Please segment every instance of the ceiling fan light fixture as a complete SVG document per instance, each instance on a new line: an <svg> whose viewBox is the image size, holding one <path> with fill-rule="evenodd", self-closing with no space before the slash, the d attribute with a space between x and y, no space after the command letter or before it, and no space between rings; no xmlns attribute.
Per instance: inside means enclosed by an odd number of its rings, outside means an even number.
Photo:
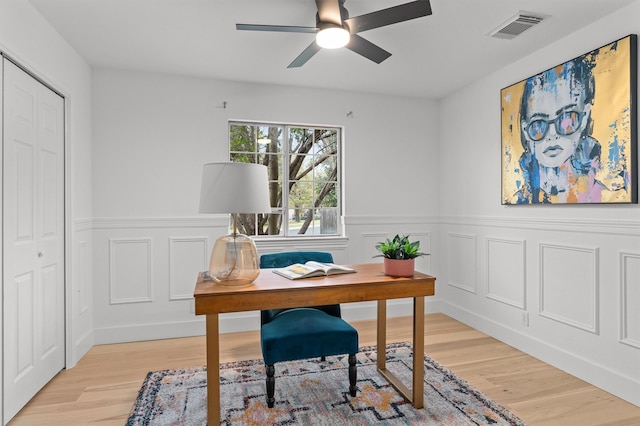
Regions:
<svg viewBox="0 0 640 426"><path fill-rule="evenodd" d="M354 17L350 17L348 11L344 6L345 0L314 0L316 5L315 26L268 25L256 24L236 24L236 30L315 34L317 39L311 42L286 68L298 68L304 65L307 61L324 48L333 49L344 47L377 64L381 63L392 55L377 45L360 36L362 32L427 16L432 14L430 0L413 0L406 3Z"/></svg>
<svg viewBox="0 0 640 426"><path fill-rule="evenodd" d="M350 35L348 31L343 28L339 26L328 26L318 31L316 35L316 41L319 46L323 48L332 49L340 48L345 46L349 43Z"/></svg>

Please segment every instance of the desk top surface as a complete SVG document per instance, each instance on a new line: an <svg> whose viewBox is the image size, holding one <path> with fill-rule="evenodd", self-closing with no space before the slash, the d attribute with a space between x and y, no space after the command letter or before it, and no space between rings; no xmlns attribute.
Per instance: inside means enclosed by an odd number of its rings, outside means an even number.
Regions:
<svg viewBox="0 0 640 426"><path fill-rule="evenodd" d="M412 277L400 278L384 275L382 263L369 263L365 264L346 265L356 270L355 273L291 280L274 273L271 269L262 269L259 276L252 285L239 288L220 285L212 281L204 281L200 274L197 281L194 293L197 314L217 313L317 305L424 296L434 295L436 278L416 271Z"/></svg>

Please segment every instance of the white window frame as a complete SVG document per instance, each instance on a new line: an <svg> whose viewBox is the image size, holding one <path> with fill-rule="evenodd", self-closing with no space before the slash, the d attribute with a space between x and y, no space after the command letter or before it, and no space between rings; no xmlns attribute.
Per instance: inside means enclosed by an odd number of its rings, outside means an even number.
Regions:
<svg viewBox="0 0 640 426"><path fill-rule="evenodd" d="M267 154L260 152L257 145L254 152L259 155L278 155L282 163L281 182L283 189L282 193L281 206L272 208L272 214L278 214L282 216L279 235L250 235L257 240L280 239L300 241L307 239L315 240L320 239L345 238L343 219L344 199L344 184L343 180L344 170L343 150L344 142L344 130L343 126L329 125L284 123L280 122L268 122L245 120L228 120L228 140L229 160L234 161L233 157L234 153L249 151L231 151L231 129L233 125L260 127L277 127L282 128L282 135L281 152L276 154ZM328 234L296 234L291 232L289 223L291 219L289 213L289 188L285 194L284 189L289 187L289 171L291 154L288 138L290 128L317 129L335 130L337 134L336 141L336 188L336 232ZM308 207L314 209L313 205Z"/></svg>

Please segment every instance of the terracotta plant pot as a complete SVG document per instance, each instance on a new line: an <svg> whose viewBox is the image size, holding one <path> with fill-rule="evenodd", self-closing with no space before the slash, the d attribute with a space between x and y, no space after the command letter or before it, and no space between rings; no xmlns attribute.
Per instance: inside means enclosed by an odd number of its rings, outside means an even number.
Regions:
<svg viewBox="0 0 640 426"><path fill-rule="evenodd" d="M384 273L389 276L396 277L409 277L413 276L415 268L415 259L394 259L384 258Z"/></svg>

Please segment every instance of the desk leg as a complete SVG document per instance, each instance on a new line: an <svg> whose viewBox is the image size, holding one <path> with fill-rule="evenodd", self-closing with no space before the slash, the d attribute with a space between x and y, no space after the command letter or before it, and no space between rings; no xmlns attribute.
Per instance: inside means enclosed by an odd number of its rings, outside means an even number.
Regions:
<svg viewBox="0 0 640 426"><path fill-rule="evenodd" d="M416 366L414 361L413 392L390 371L386 369L386 300L379 300L377 312L377 367L379 374L387 380L405 399L413 404L417 408L422 408L422 405L419 406L415 404L416 386ZM422 404L422 397L423 385L420 381L420 399L418 399L419 404ZM415 320L414 322L414 343L415 341ZM416 355L414 347L414 357Z"/></svg>
<svg viewBox="0 0 640 426"><path fill-rule="evenodd" d="M219 351L219 314L206 314L206 339L207 361L207 380L208 426L220 425L221 408L220 403L220 374Z"/></svg>
<svg viewBox="0 0 640 426"><path fill-rule="evenodd" d="M414 298L414 309L413 316L414 320L413 329L413 381L412 385L413 397L413 406L417 409L423 408L424 404L424 399L423 395L424 389L424 307L425 305L424 296Z"/></svg>
<svg viewBox="0 0 640 426"><path fill-rule="evenodd" d="M386 322L387 318L386 311L386 300L379 300L377 303L377 366L378 370L386 370Z"/></svg>

